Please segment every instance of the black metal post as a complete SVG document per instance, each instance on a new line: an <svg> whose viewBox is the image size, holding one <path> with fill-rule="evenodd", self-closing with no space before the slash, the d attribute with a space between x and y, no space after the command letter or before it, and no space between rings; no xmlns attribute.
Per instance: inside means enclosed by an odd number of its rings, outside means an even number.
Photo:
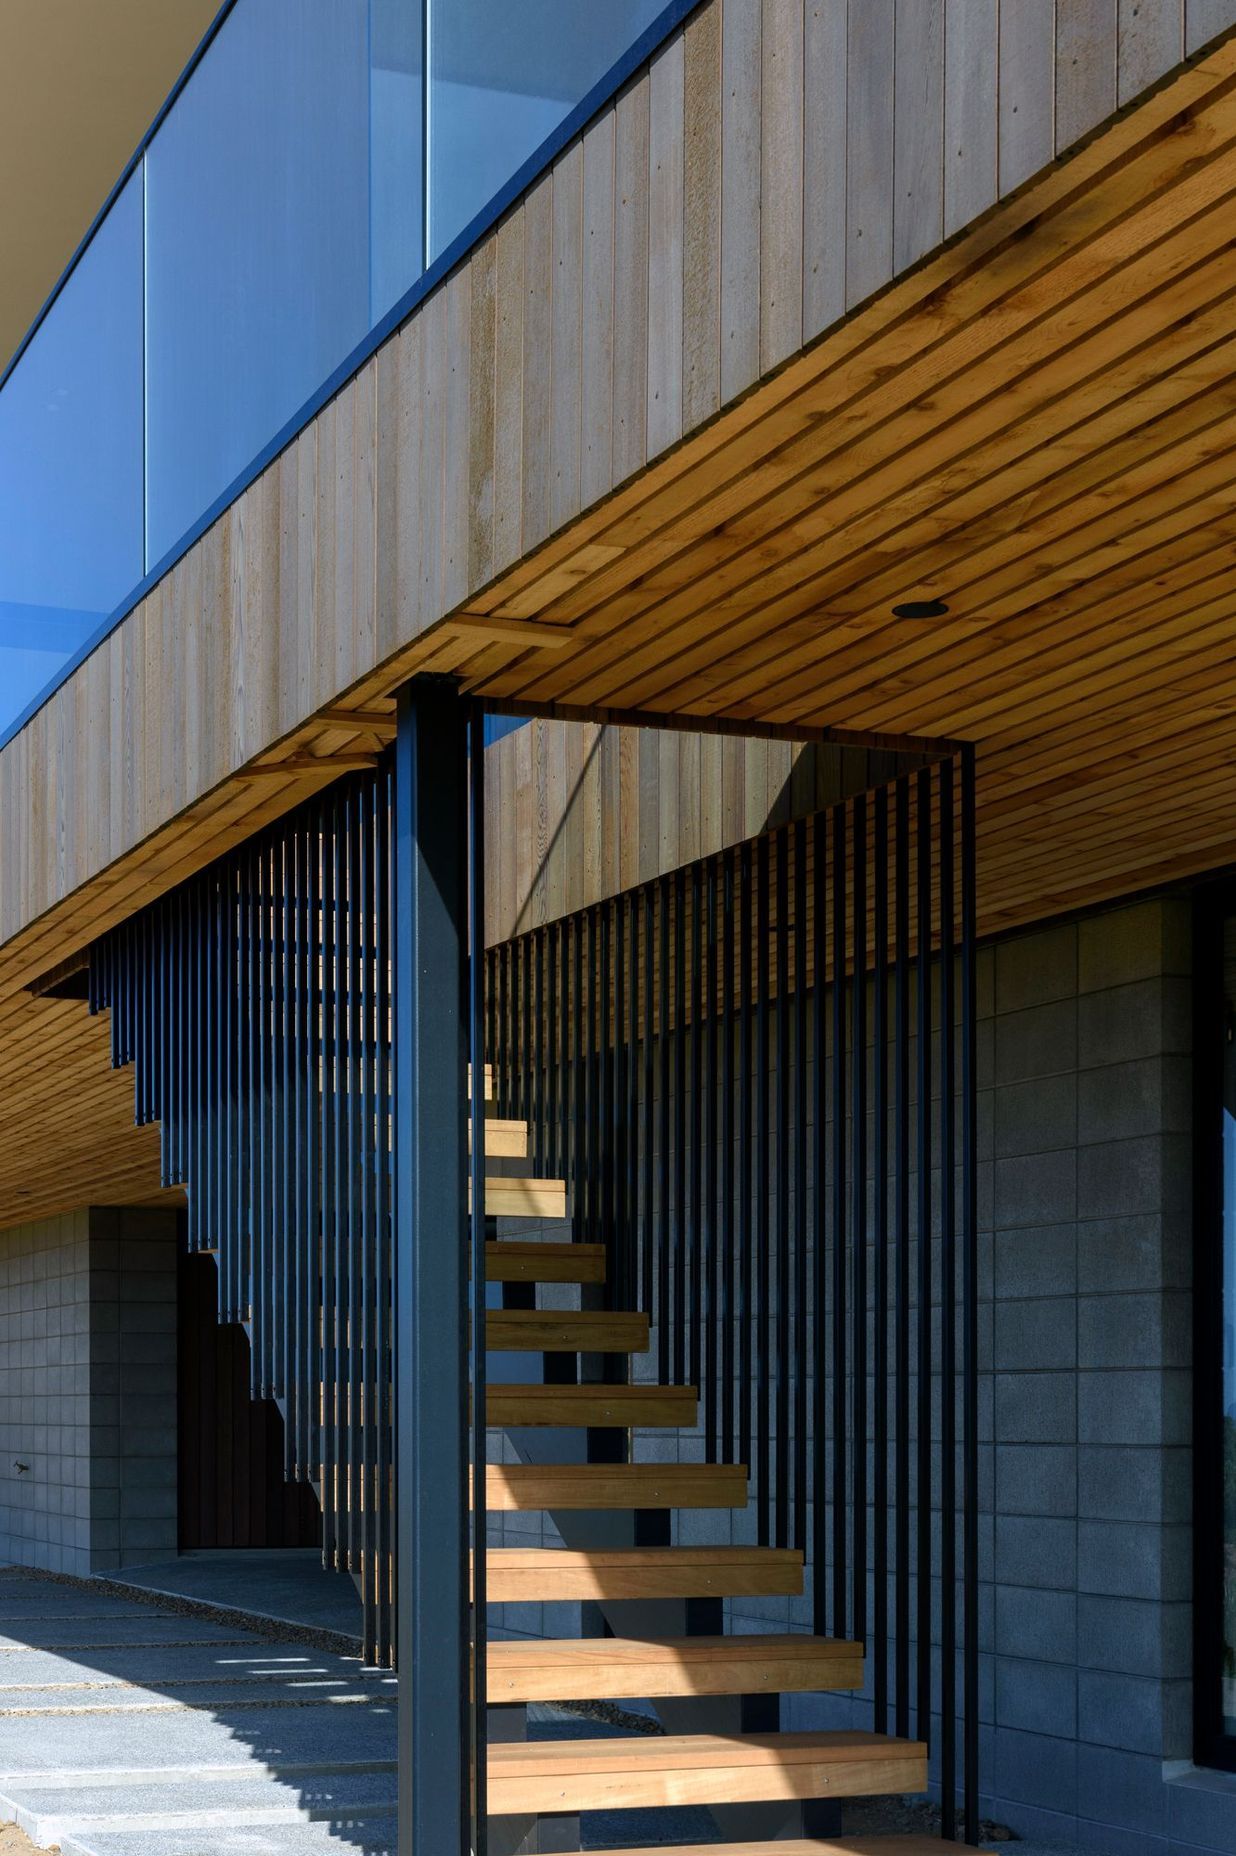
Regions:
<svg viewBox="0 0 1236 1856"><path fill-rule="evenodd" d="M485 1081L485 788L484 711L479 702L472 707L469 729L468 1015L470 1152L471 1399L472 1525L472 1665L471 1748L473 1820L472 1856L484 1856L487 1848L487 1756L486 1557L487 1551L486 1338ZM540 948L538 944L535 1031L538 1056L535 1081L537 1112L535 1126L540 1133L542 1105Z"/></svg>
<svg viewBox="0 0 1236 1856"><path fill-rule="evenodd" d="M467 1856L470 1848L467 1475L468 1441L466 1214L465 871L465 705L452 681L421 676L400 691L396 747L395 1174L398 1603L400 1856Z"/></svg>

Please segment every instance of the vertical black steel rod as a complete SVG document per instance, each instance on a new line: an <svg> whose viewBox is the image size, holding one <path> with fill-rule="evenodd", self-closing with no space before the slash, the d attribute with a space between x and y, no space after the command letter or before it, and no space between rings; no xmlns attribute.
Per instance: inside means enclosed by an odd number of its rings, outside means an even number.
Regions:
<svg viewBox="0 0 1236 1856"><path fill-rule="evenodd" d="M909 1059L910 839L909 780L904 776L896 782L894 840L895 883L894 1172L894 1258L895 1276L894 1363L895 1446L894 1505L895 1527L895 1733L907 1738L910 1731L910 1274L910 1114Z"/></svg>
<svg viewBox="0 0 1236 1856"><path fill-rule="evenodd" d="M932 1383L933 1216L932 1203L932 1028L932 776L926 767L917 775L916 822L917 941L917 1248L917 1426L917 1667L916 1730L921 1741L931 1742L932 1662L932 1523L933 1493Z"/></svg>
<svg viewBox="0 0 1236 1856"><path fill-rule="evenodd" d="M963 1744L964 1834L967 1843L977 1844L979 1837L978 1485L978 1249L977 1152L977 964L975 789L975 749L968 745L961 750L961 967L962 1167L963 1549Z"/></svg>
<svg viewBox="0 0 1236 1856"><path fill-rule="evenodd" d="M471 1142L470 1171L471 1336L472 1586L472 1667L471 1746L474 1856L483 1856L487 1846L487 1705L486 1558L487 1554L486 1423L486 1278L484 1022L485 884L485 770L483 706L473 704L469 724L469 848L468 897L469 985L468 1018ZM539 947L535 1032L539 1057L542 1020ZM536 1075L536 1127L540 1128L542 1070L538 1060Z"/></svg>
<svg viewBox="0 0 1236 1856"><path fill-rule="evenodd" d="M873 1134L872 1167L874 1201L873 1258L874 1270L873 1301L873 1654L874 1731L888 1731L888 1409L889 1377L888 1354L889 1303L888 1276L887 1081L888 1074L887 1023L889 966L888 871L888 788L880 786L874 794L873 951Z"/></svg>
<svg viewBox="0 0 1236 1856"><path fill-rule="evenodd" d="M943 1835L953 1839L956 1829L956 1408L955 1124L954 825L953 763L945 759L939 769L940 1108L940 1283L941 1537L940 1684L941 1696L940 1775Z"/></svg>
<svg viewBox="0 0 1236 1856"><path fill-rule="evenodd" d="M867 896L867 802L861 793L852 801L853 857L852 907L853 923L851 1046L851 1253L853 1296L852 1456L852 1631L856 1641L865 1642L867 1627L867 1367L868 1361L867 1296L867 1034L866 1030Z"/></svg>
<svg viewBox="0 0 1236 1856"><path fill-rule="evenodd" d="M756 958L757 962L755 1080L756 1295L753 1314L756 1352L756 1439L758 1536L761 1546L769 1543L773 1491L770 1387L771 1247L770 1212L770 1052L769 1029L770 958L770 845L767 833L758 840L756 852L757 882L756 907L757 931Z"/></svg>
<svg viewBox="0 0 1236 1856"><path fill-rule="evenodd" d="M833 1634L840 1638L848 1637L848 1506L849 1502L847 1380L848 1376L847 1323L846 1061L847 1043L847 815L845 806L836 806L833 813L832 856L833 895L832 982L832 1144L833 1166L832 1190L833 1298L832 1319L833 1555Z"/></svg>
<svg viewBox="0 0 1236 1856"><path fill-rule="evenodd" d="M790 1376L792 1371L790 1301L791 1236L789 1195L790 1177L790 1139L789 1116L791 1058L789 1046L789 860L791 833L787 827L776 835L776 980L777 990L775 1027L776 1097L775 1183L776 1223L776 1371L775 1544L784 1548L790 1542Z"/></svg>
<svg viewBox="0 0 1236 1856"><path fill-rule="evenodd" d="M465 981L463 948L467 914L464 849L466 825L465 711L453 683L425 676L400 691L396 748L396 1070L395 1109L398 1529L400 1578L398 1591L400 1856L468 1856L470 1846L468 1608L468 1451Z"/></svg>

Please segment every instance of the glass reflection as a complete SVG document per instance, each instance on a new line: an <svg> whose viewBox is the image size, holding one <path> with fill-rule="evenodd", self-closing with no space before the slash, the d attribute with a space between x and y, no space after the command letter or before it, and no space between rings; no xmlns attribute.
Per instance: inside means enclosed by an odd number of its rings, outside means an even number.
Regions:
<svg viewBox="0 0 1236 1856"><path fill-rule="evenodd" d="M475 0L429 0L430 103L430 260L442 253L664 8L665 0L605 0L605 4L580 5L578 0Z"/></svg>
<svg viewBox="0 0 1236 1856"><path fill-rule="evenodd" d="M142 184L140 170L123 190L0 394L0 729L8 728L142 577Z"/></svg>

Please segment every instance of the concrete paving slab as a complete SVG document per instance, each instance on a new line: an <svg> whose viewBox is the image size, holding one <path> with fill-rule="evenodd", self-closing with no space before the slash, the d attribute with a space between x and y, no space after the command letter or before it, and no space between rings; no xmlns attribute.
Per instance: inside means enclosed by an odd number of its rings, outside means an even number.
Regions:
<svg viewBox="0 0 1236 1856"><path fill-rule="evenodd" d="M82 1593L61 1594L54 1587L14 1596L0 1590L0 1627L15 1621L25 1622L51 1618L136 1617L150 1612L150 1606L135 1602L131 1605L120 1604L115 1600Z"/></svg>
<svg viewBox="0 0 1236 1856"><path fill-rule="evenodd" d="M364 1707L286 1710L221 1710L213 1714L187 1711L159 1718L156 1757L165 1768L277 1767L290 1765L327 1770L348 1765L380 1763L395 1757L395 1704L375 1700ZM131 1770L135 1763L134 1728L120 1711L105 1715L84 1715L74 1720L72 1733L51 1735L36 1716L21 1716L5 1721L0 1747L0 1777L80 1771Z"/></svg>
<svg viewBox="0 0 1236 1856"><path fill-rule="evenodd" d="M143 1607L141 1611L102 1614L77 1620L68 1611L42 1618L0 1625L0 1651L36 1648L117 1648L132 1645L252 1642L235 1629L192 1617L179 1618Z"/></svg>
<svg viewBox="0 0 1236 1856"><path fill-rule="evenodd" d="M218 1643L168 1645L146 1644L76 1650L31 1649L0 1651L0 1706L4 1689L15 1686L34 1687L52 1683L121 1683L156 1684L174 1680L181 1682L247 1680L264 1677L293 1679L330 1676L348 1679L362 1676L359 1659L307 1648L299 1644L264 1643L246 1636ZM366 1678L380 1676L382 1672L369 1671Z"/></svg>
<svg viewBox="0 0 1236 1856"><path fill-rule="evenodd" d="M11 1800L12 1816L41 1848L64 1843L70 1836L171 1831L204 1833L243 1825L249 1827L350 1820L371 1812L393 1813L397 1805L397 1776L394 1767L377 1773L339 1773L277 1778L185 1777L175 1786L156 1780L89 1791L77 1786L32 1786Z"/></svg>
<svg viewBox="0 0 1236 1856"><path fill-rule="evenodd" d="M6 1720L30 1712L48 1717L91 1712L174 1712L185 1708L213 1712L236 1708L365 1705L386 1693L393 1701L396 1691L395 1677L373 1682L326 1676L307 1676L276 1679L258 1677L248 1681L165 1684L155 1687L110 1682L80 1685L58 1684L24 1688L0 1688L0 1732Z"/></svg>
<svg viewBox="0 0 1236 1856"><path fill-rule="evenodd" d="M63 1856L396 1856L396 1823L394 1817L352 1822L241 1827L234 1826L212 1832L208 1843L203 1842L201 1833L183 1832L91 1833L66 1839L62 1847Z"/></svg>
<svg viewBox="0 0 1236 1856"><path fill-rule="evenodd" d="M109 1576L109 1584L131 1586L173 1598L183 1598L260 1618L331 1631L360 1640L364 1616L356 1586L349 1574L325 1569L316 1550L276 1551L193 1552L142 1566L128 1567Z"/></svg>

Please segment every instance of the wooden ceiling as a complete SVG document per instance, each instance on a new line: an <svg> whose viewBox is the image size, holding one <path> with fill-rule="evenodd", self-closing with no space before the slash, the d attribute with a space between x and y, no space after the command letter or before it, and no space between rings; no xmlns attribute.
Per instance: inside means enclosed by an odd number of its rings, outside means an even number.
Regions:
<svg viewBox="0 0 1236 1856"><path fill-rule="evenodd" d="M980 928L988 933L1222 865L1236 854L1236 51L1230 42L1149 98L793 360L739 403L494 582L485 593L355 687L346 701L368 711L415 667L454 670L485 695L554 711L628 710L974 739L979 748ZM132 1129L131 1076L108 1074L102 1028L79 1004L33 999L17 987L93 931L290 805L379 737L339 709L306 725L84 893L24 936L0 978L0 1089L6 1102L0 1226L73 1203L150 1195L158 1186L156 1132ZM899 621L891 607L912 598L945 600L946 618ZM526 649L527 626L555 627L555 651Z"/></svg>

